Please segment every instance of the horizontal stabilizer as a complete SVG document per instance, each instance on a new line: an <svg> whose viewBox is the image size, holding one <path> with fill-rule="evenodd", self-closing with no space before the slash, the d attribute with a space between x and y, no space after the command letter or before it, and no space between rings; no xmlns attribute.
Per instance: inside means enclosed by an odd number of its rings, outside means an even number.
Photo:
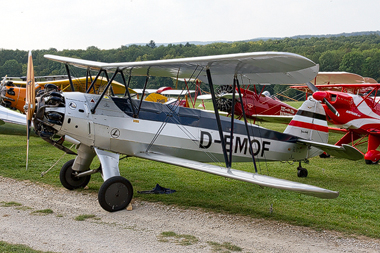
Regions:
<svg viewBox="0 0 380 253"><path fill-rule="evenodd" d="M303 139L298 139L297 142L308 144L312 146L320 149L329 154L334 156L351 160L359 160L364 158L363 154L357 149L356 148L346 144L342 144L342 146L338 146L325 143L321 143L307 140Z"/></svg>
<svg viewBox="0 0 380 253"><path fill-rule="evenodd" d="M268 187L297 192L321 198L329 199L338 198L339 192L329 190L309 185L271 177L243 171L231 169L227 168L204 163L194 161L170 156L150 152L148 153L138 153L134 156L155 161L162 162L183 167L192 169L217 175L238 180L247 182L259 185L264 187Z"/></svg>

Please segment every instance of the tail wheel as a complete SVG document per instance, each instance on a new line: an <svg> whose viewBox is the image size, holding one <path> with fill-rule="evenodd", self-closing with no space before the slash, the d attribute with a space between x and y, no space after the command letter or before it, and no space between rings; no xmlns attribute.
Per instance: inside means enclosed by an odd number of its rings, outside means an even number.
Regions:
<svg viewBox="0 0 380 253"><path fill-rule="evenodd" d="M74 164L74 159L72 159L64 164L61 169L60 174L60 180L62 185L67 189L72 190L80 188L84 188L89 182L91 178L91 175L86 176L82 177L78 177L74 174L76 173L72 168L73 162Z"/></svg>
<svg viewBox="0 0 380 253"><path fill-rule="evenodd" d="M115 176L106 180L101 187L98 193L98 200L100 205L103 209L107 211L112 212L118 211L124 209L128 206L132 199L133 193L133 188L131 183L126 179L120 176Z"/></svg>

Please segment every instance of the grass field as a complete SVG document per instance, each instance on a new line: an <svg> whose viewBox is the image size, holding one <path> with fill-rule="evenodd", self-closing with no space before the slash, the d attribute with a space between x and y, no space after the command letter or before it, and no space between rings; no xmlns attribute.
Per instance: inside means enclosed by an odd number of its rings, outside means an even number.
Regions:
<svg viewBox="0 0 380 253"><path fill-rule="evenodd" d="M120 174L130 180L135 190L134 198L179 206L185 208L201 208L207 211L222 212L281 221L292 224L311 227L318 230L330 229L353 235L363 235L380 238L380 174L378 165L367 165L363 161L350 161L336 158L322 159L318 157L310 159L310 164L302 164L309 172L309 176L305 178L298 178L296 174L298 163L293 164L277 162L258 164L259 172L266 175L314 185L333 190L340 191L340 195L337 199L327 200L276 189L264 188L251 184L165 164L134 158L128 158L120 161ZM65 155L49 173L41 178L41 173L48 170L64 153L37 137L31 137L29 161L29 170L25 171L26 137L18 135L9 135L0 133L0 148L2 161L0 165L0 175L21 180L29 180L62 187L59 181L59 170L64 163L75 156ZM157 183L164 187L177 190L175 194L161 195L146 195L136 193L142 190L151 190ZM86 191L97 192L103 181L99 174L94 174ZM254 171L252 163L239 163L233 168L248 171ZM283 131L285 125L267 123L261 125L274 130ZM330 134L330 143L335 143L341 136L337 134ZM91 168L99 167L99 162L96 157ZM365 150L365 145L359 149Z"/></svg>

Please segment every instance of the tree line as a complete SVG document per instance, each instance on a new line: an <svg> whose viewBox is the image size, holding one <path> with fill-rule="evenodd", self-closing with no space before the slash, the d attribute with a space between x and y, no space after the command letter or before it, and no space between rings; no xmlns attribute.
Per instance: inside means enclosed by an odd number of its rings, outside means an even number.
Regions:
<svg viewBox="0 0 380 253"><path fill-rule="evenodd" d="M346 71L373 78L380 83L380 35L376 34L370 35L352 36L299 38L295 39L290 38L228 43L214 43L205 45L183 44L172 44L157 46L153 40L145 45L136 45L122 46L116 49L103 50L93 46L89 47L85 50L59 50L52 48L44 50L32 50L35 72L35 76L56 75L66 74L65 65L48 60L43 57L47 53L96 61L109 62L127 62L166 59L212 55L264 51L276 51L297 53L312 60L320 65L320 71ZM0 76L25 76L28 51L14 50L0 49ZM151 78L148 88L157 88L163 86L174 86L176 82L169 78ZM145 78L134 78L131 84L132 87L141 87ZM85 75L85 70L71 68L73 74L78 77ZM269 86L269 91L276 93L281 91L285 87Z"/></svg>

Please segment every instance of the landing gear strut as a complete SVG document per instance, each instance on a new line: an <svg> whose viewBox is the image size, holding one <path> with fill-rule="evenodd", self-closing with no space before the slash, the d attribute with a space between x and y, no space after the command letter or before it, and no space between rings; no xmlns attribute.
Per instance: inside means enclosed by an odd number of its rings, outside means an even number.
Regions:
<svg viewBox="0 0 380 253"><path fill-rule="evenodd" d="M297 168L297 176L300 177L306 177L308 176L308 172L307 169L302 167L301 162L299 162L299 166Z"/></svg>

